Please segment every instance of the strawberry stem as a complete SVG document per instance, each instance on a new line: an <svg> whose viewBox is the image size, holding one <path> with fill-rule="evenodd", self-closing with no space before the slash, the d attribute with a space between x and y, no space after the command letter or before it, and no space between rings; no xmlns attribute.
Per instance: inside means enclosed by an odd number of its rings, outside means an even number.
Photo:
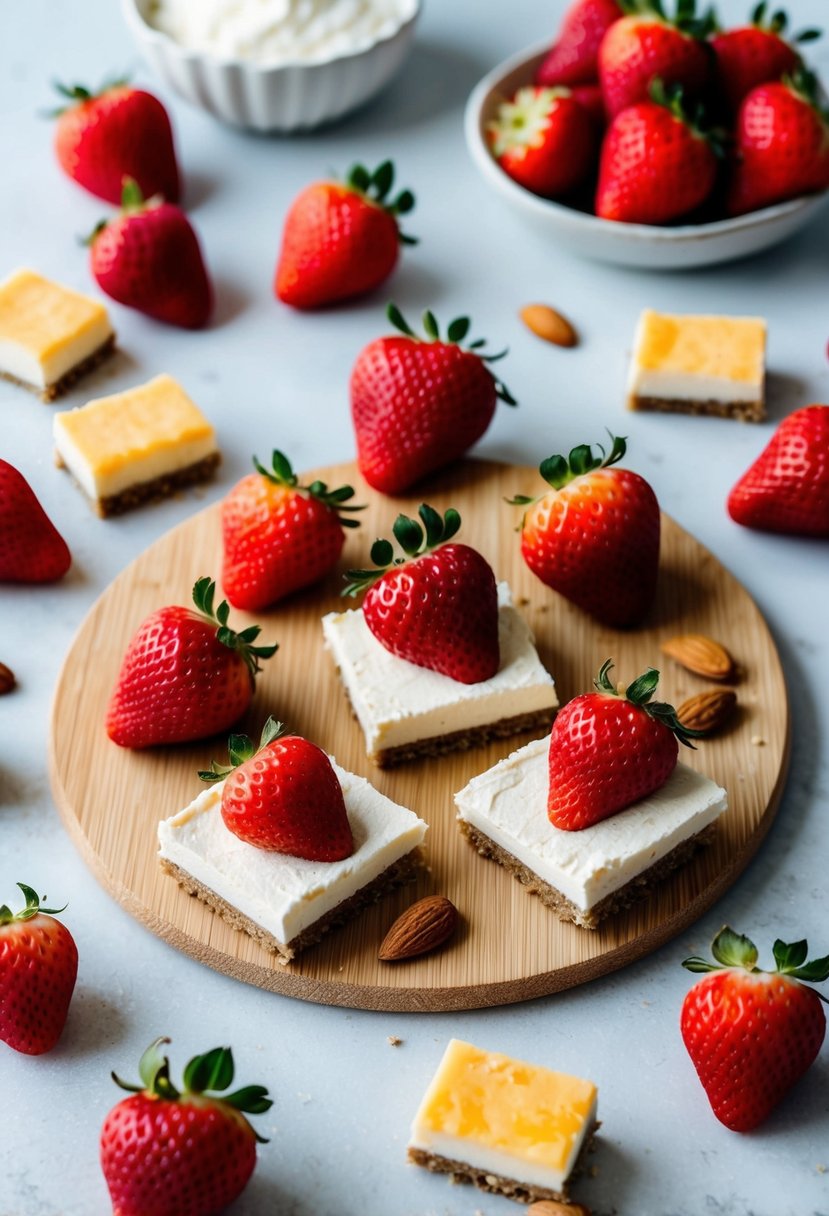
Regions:
<svg viewBox="0 0 829 1216"><path fill-rule="evenodd" d="M422 524L400 513L393 525L393 534L405 556L395 558L393 544L387 539L377 539L371 547L370 556L376 568L348 570L346 574L347 584L341 594L352 597L367 589L392 567L403 565L407 561L433 551L450 540L459 530L462 518L454 508L448 508L444 516L426 503L419 505L418 512Z"/></svg>
<svg viewBox="0 0 829 1216"><path fill-rule="evenodd" d="M355 490L349 485L342 486L334 490L330 490L325 482L316 480L307 486L301 486L288 458L284 453L274 449L272 453L271 469L262 465L255 455L252 461L257 472L274 484L293 489L300 493L314 498L338 515L342 527L354 528L359 526L359 520L343 518L341 513L355 513L366 509L367 504L345 506L346 501L354 496Z"/></svg>
<svg viewBox="0 0 829 1216"><path fill-rule="evenodd" d="M228 756L230 763L226 765L211 761L211 769L198 771L199 778L207 783L223 779L236 768L250 759L269 744L284 734L285 726L270 715L263 726L258 748L248 736L241 734L231 734L228 739Z"/></svg>
<svg viewBox="0 0 829 1216"><path fill-rule="evenodd" d="M738 934L727 925L718 932L712 943L712 951L715 963L695 955L683 961L682 966L694 973L706 973L723 969L739 967L750 973L783 975L813 983L826 981L829 977L829 955L812 961L808 963L808 943L806 939L788 944L777 938L772 946L776 966L773 972L765 972L757 966L758 954L757 948L749 938ZM826 1002L827 998L816 991L817 997Z"/></svg>
<svg viewBox="0 0 829 1216"><path fill-rule="evenodd" d="M432 311L427 309L421 317L426 339L414 332L395 303L388 303L386 313L388 318L395 327L407 337L415 341L443 342L438 323ZM445 343L452 345L460 345L468 333L471 325L470 317L463 316L455 319L448 325ZM466 344L465 352L474 354L486 364L491 364L505 357L508 353L508 348L496 353L484 353L483 349L486 345L486 339L478 339ZM503 382L493 375L497 397L507 405L516 406L517 402Z"/></svg>
<svg viewBox="0 0 829 1216"><path fill-rule="evenodd" d="M271 658L278 648L278 644L254 647L253 643L262 632L259 626L251 626L238 632L231 630L228 625L229 605L223 600L214 611L214 603L216 584L209 576L204 576L195 583L192 594L195 605L211 624L217 625L216 636L220 643L239 653L248 667L253 680L261 669L260 660Z"/></svg>

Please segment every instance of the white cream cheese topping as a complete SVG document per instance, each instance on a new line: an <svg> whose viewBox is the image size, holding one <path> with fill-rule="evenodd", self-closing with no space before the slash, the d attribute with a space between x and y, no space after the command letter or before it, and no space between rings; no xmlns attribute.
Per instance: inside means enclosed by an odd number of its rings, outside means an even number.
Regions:
<svg viewBox="0 0 829 1216"><path fill-rule="evenodd" d="M655 793L619 813L580 831L564 831L553 826L547 817L548 771L548 738L528 744L473 780L454 797L459 817L477 828L571 901L580 911L587 911L666 856L675 847L703 830L727 809L726 792L709 779L679 762L667 783Z"/></svg>
<svg viewBox="0 0 829 1216"><path fill-rule="evenodd" d="M220 59L245 59L269 66L321 62L360 51L393 34L417 11L417 0L153 0L148 11L148 23L187 49L204 52Z"/></svg>
<svg viewBox="0 0 829 1216"><path fill-rule="evenodd" d="M329 614L321 619L325 640L337 666L364 734L369 756L385 750L459 731L478 728L501 720L558 706L553 679L540 662L529 626L512 604L509 586L503 582L498 586L500 669L490 680L468 685L399 658L387 651L368 629L361 609Z"/></svg>
<svg viewBox="0 0 829 1216"><path fill-rule="evenodd" d="M225 825L220 812L224 781L204 790L182 811L158 824L159 857L168 859L286 945L307 928L378 877L382 872L421 844L428 826L417 815L388 799L363 778L345 771L331 760L340 781L354 841L354 852L346 859L333 862L313 861L259 849L237 838Z"/></svg>

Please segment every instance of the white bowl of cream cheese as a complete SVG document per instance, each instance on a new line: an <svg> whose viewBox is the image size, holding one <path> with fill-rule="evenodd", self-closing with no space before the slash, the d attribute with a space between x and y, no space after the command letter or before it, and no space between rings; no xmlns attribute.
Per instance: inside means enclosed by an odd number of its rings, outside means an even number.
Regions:
<svg viewBox="0 0 829 1216"><path fill-rule="evenodd" d="M341 118L367 101L395 75L409 49L421 0L122 0L126 21L146 57L159 76L181 96L230 124L260 131L286 132L312 128Z"/></svg>

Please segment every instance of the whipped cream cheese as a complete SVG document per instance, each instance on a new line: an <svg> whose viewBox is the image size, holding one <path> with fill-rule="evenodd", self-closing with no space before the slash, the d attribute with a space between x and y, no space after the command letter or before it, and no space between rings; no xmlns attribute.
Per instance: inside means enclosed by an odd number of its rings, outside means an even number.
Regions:
<svg viewBox="0 0 829 1216"><path fill-rule="evenodd" d="M679 762L666 784L650 796L619 813L580 831L564 831L553 826L547 817L548 771L548 738L530 743L468 783L455 797L459 818L468 822L502 847L585 912L658 862L682 842L699 833L728 809L726 792L709 779Z"/></svg>
<svg viewBox="0 0 829 1216"><path fill-rule="evenodd" d="M320 62L360 51L395 33L417 11L417 0L153 0L146 13L149 24L186 48L224 59L239 58L270 66L299 62Z"/></svg>
<svg viewBox="0 0 829 1216"><path fill-rule="evenodd" d="M507 583L498 585L500 668L493 678L470 686L392 655L370 632L361 609L329 614L322 619L325 642L336 663L365 737L368 753L373 756L382 751L460 731L478 728L501 720L558 706L553 679L540 662L529 625L513 606Z"/></svg>
<svg viewBox="0 0 829 1216"><path fill-rule="evenodd" d="M339 767L332 759L333 768L341 784L354 842L354 851L349 858L333 862L313 861L259 849L239 839L227 829L221 815L222 781L204 790L182 811L158 824L159 857L172 862L286 945L304 930L374 880L386 869L422 843L428 825L411 811L389 800L364 779Z"/></svg>

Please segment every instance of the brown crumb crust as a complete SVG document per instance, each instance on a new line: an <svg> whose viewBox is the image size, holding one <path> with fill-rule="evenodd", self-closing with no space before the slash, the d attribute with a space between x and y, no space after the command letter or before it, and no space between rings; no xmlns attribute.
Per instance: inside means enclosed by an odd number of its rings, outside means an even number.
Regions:
<svg viewBox="0 0 829 1216"><path fill-rule="evenodd" d="M105 518L125 513L147 502L162 499L170 496L180 489L210 480L221 462L221 454L217 451L190 465L146 482L136 484L127 488L119 494L92 501L99 517ZM64 463L57 453L56 461L57 467L65 467Z"/></svg>
<svg viewBox="0 0 829 1216"><path fill-rule="evenodd" d="M45 403L50 403L70 389L78 380L101 364L114 353L116 336L113 332L96 351L70 369L58 380L42 389L9 373L0 371L0 378L24 388L38 396Z"/></svg>
<svg viewBox="0 0 829 1216"><path fill-rule="evenodd" d="M436 757L447 753L479 746L494 740L507 738L520 733L549 728L557 711L557 706L502 719L474 728L470 728L384 750L370 755L370 759L381 768L388 768L406 762L426 757Z"/></svg>
<svg viewBox="0 0 829 1216"><path fill-rule="evenodd" d="M729 418L745 422L762 422L766 416L764 400L745 401L726 403L711 399L692 400L648 397L633 395L628 398L628 409L636 411L678 413Z"/></svg>
<svg viewBox="0 0 829 1216"><path fill-rule="evenodd" d="M450 1174L452 1183L471 1184L485 1192L501 1194L514 1201L526 1204L531 1204L545 1199L568 1203L568 1178L561 1190L539 1187L506 1177L477 1170L466 1163L444 1157L416 1147L408 1147L408 1161L433 1172ZM595 1122L585 1139L570 1176L573 1178L584 1172L586 1154L592 1150L595 1134L600 1124Z"/></svg>
<svg viewBox="0 0 829 1216"><path fill-rule="evenodd" d="M422 862L422 851L416 847L387 868L371 882L346 899L288 943L282 943L266 930L174 863L165 858L159 858L162 870L174 878L187 893L198 898L221 916L232 928L246 932L267 950L279 955L279 962L286 964L302 951L317 943L328 930L350 919L366 907L375 902L387 891L412 879Z"/></svg>
<svg viewBox="0 0 829 1216"><path fill-rule="evenodd" d="M480 855L503 866L532 893L538 895L542 903L553 911L561 920L571 922L582 928L595 929L603 919L627 908L648 895L652 888L689 859L698 848L710 843L715 834L716 823L711 824L694 836L682 842L657 862L587 911L578 908L558 890L546 882L505 849L498 845L484 833L463 819L459 819L458 824L462 833Z"/></svg>

